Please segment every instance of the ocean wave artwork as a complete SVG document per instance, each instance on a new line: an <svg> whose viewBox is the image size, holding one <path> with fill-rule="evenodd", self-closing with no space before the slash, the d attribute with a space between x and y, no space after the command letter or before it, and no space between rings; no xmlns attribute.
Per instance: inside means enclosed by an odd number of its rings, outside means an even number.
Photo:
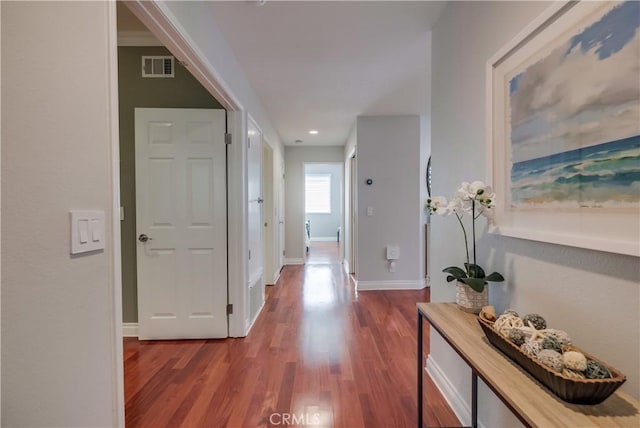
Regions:
<svg viewBox="0 0 640 428"><path fill-rule="evenodd" d="M545 55L538 55L535 60L524 64L508 76L509 94L510 185L510 207L515 208L640 208L640 2L636 1L604 2L601 7L571 31L550 45Z"/></svg>

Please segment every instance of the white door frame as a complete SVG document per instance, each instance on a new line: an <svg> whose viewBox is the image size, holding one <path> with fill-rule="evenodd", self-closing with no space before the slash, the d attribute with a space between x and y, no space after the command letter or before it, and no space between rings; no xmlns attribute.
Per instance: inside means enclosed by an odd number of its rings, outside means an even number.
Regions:
<svg viewBox="0 0 640 428"><path fill-rule="evenodd" d="M110 168L110 210L111 218L104 221L111 221L111 250L109 255L112 268L112 288L110 295L112 323L113 327L111 340L112 344L112 390L114 407L112 411L114 423L119 427L125 427L125 399L124 388L123 337L121 250L120 194L119 113L119 107L117 25L116 2L107 2L108 59L109 97L110 146L108 163Z"/></svg>
<svg viewBox="0 0 640 428"><path fill-rule="evenodd" d="M264 225L263 242L264 250L263 254L264 266L264 282L268 285L273 285L277 274L276 269L275 257L276 253L275 236L276 225L275 210L274 170L274 151L270 143L263 136L263 151L262 168L263 184L263 197L264 201L263 208L263 219Z"/></svg>
<svg viewBox="0 0 640 428"><path fill-rule="evenodd" d="M349 268L347 274L353 273L357 278L357 242L358 244L357 233L358 224L357 220L358 216L357 191L357 164L356 149L355 147L349 155L347 160L349 171L350 181L347 185L350 187L349 194L349 199L348 203L350 204L349 213L350 218L344 220L349 223L349 235L344 238L349 240Z"/></svg>
<svg viewBox="0 0 640 428"><path fill-rule="evenodd" d="M187 34L174 24L171 14L164 5L149 1L135 0L124 3L163 44L222 105L227 111L227 132L232 135L232 140L227 152L228 224L228 265L229 303L233 305L233 312L229 317L229 337L245 337L248 331L243 314L248 310L248 295L246 289L248 264L247 259L248 248L247 235L248 222L247 213L247 149L243 139L247 132L247 114L239 101L227 88L225 84L201 52L192 48L195 44ZM115 18L112 25L115 32L116 24ZM114 77L117 91L117 73ZM117 107L115 111L117 117Z"/></svg>

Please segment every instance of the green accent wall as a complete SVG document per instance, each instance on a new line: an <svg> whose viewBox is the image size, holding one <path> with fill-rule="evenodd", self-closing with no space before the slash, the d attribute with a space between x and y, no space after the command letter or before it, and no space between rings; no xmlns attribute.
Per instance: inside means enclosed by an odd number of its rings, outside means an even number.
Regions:
<svg viewBox="0 0 640 428"><path fill-rule="evenodd" d="M175 62L175 78L141 78L141 56L146 55L171 55L165 47L118 47L118 53L120 166L121 204L124 208L125 219L121 223L122 274L123 300L123 322L138 322L137 303L136 230L135 159L134 120L134 109L138 107L157 108L193 108L222 109L221 105L185 68Z"/></svg>

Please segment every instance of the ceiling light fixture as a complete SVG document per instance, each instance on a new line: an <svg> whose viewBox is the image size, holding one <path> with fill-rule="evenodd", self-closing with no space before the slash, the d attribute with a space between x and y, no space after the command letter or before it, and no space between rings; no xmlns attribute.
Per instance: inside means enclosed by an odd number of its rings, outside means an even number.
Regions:
<svg viewBox="0 0 640 428"><path fill-rule="evenodd" d="M317 130L311 130L310 129L309 134L314 135L316 135L320 132Z"/></svg>

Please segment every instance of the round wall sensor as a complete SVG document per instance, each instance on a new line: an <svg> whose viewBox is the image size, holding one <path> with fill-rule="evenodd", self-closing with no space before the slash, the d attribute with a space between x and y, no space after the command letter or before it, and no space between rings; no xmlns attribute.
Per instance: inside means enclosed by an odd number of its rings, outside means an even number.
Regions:
<svg viewBox="0 0 640 428"><path fill-rule="evenodd" d="M366 180L366 184L368 185L372 185L373 181L373 180L369 178L369 179Z"/></svg>

